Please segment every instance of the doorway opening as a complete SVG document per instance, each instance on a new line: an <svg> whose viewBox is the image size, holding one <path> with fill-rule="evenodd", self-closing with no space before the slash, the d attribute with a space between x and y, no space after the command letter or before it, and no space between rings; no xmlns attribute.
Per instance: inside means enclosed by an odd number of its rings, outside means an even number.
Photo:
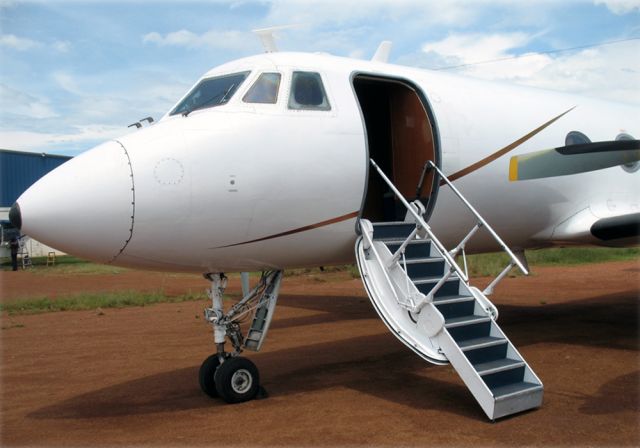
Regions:
<svg viewBox="0 0 640 448"><path fill-rule="evenodd" d="M394 195L389 187L369 163L369 158L374 160L396 187L409 202L417 199L416 192L423 168L428 159L440 166L440 153L434 119L423 94L417 87L407 81L370 75L356 75L353 79L353 85L360 107L367 138L368 157L366 161L368 172L361 213L361 217L374 222L395 221L403 221L407 210ZM435 202L439 182L432 172L428 172L423 184L419 199L423 202L427 211L425 217L427 221Z"/></svg>

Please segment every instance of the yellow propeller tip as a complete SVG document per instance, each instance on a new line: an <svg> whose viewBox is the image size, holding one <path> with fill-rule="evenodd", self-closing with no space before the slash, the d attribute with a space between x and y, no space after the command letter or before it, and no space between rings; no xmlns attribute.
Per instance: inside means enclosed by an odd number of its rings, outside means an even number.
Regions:
<svg viewBox="0 0 640 448"><path fill-rule="evenodd" d="M511 157L509 165L509 181L517 181L518 179L518 156L513 156L515 157Z"/></svg>

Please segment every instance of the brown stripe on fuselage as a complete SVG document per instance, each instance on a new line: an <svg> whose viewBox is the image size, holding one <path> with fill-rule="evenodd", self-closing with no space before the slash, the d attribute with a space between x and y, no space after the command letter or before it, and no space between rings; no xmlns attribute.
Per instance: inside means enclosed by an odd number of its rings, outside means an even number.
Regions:
<svg viewBox="0 0 640 448"><path fill-rule="evenodd" d="M481 160L449 176L448 177L449 181L454 181L475 171L483 167L519 146L537 134L574 109L575 109L575 106L566 111L545 123L519 139ZM441 181L439 186L443 186L445 182Z"/></svg>
<svg viewBox="0 0 640 448"><path fill-rule="evenodd" d="M264 241L307 231L326 226L347 220L358 216L359 210L351 213L330 219L313 224L298 228L276 234L252 240L218 247L215 249L232 247L247 244Z"/></svg>

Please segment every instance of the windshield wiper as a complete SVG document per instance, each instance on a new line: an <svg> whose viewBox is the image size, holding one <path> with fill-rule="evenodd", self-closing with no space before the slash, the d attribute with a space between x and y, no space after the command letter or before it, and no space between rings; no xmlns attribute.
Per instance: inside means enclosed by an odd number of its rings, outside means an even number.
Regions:
<svg viewBox="0 0 640 448"><path fill-rule="evenodd" d="M235 82L224 92L218 93L201 104L196 107L189 109L185 110L182 114L185 118L192 112L196 110L208 107L207 105L214 101L219 97L221 97L220 102L210 107L214 107L226 103L227 97L231 91L235 86Z"/></svg>
<svg viewBox="0 0 640 448"><path fill-rule="evenodd" d="M232 83L223 96L220 101L220 104L222 104L226 103L227 99L227 97L231 91L235 86L235 83Z"/></svg>

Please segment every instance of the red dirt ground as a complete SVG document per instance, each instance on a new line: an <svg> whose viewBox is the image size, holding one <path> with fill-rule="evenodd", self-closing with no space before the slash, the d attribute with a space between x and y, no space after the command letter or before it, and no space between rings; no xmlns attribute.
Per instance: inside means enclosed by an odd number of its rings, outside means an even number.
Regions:
<svg viewBox="0 0 640 448"><path fill-rule="evenodd" d="M200 318L205 301L112 310L65 312L25 316L1 316L1 441L2 446L230 445L333 445L483 445L640 445L640 344L638 328L640 266L636 261L562 268L537 268L531 277L506 279L493 297L501 312L498 322L545 384L545 400L540 409L491 424L450 366L439 367L426 364L389 334L367 300L359 279L352 279L344 272L285 278L275 319L262 352L247 354L258 366L270 398L232 406L203 396L196 382L199 364L212 350L211 331ZM170 294L204 290L208 285L200 277L127 271L116 275L86 275L62 276L0 271L3 302L13 298L87 291L163 289ZM239 290L235 279L228 290Z"/></svg>

